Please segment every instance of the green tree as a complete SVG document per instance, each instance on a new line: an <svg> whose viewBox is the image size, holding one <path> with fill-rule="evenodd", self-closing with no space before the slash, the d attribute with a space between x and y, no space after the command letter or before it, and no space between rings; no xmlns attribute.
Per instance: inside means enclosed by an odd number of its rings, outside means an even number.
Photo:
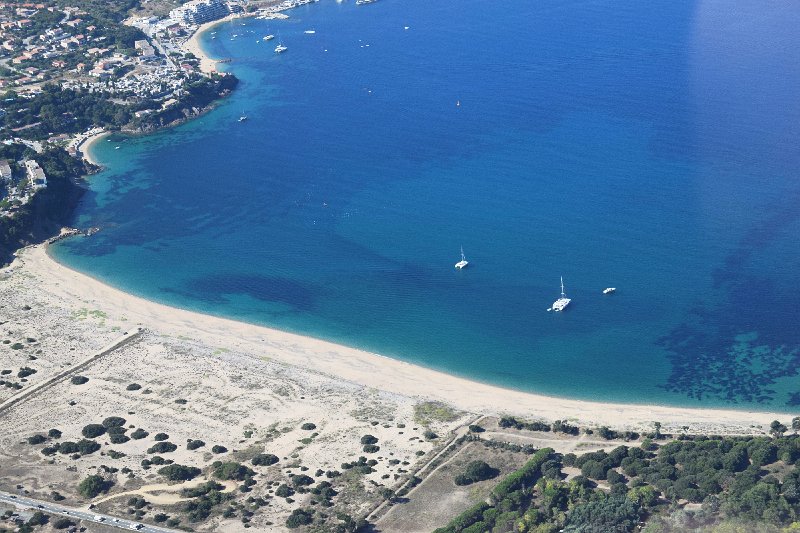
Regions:
<svg viewBox="0 0 800 533"><path fill-rule="evenodd" d="M81 482L78 487L78 492L85 498L91 499L103 492L106 492L112 484L99 475L90 475Z"/></svg>

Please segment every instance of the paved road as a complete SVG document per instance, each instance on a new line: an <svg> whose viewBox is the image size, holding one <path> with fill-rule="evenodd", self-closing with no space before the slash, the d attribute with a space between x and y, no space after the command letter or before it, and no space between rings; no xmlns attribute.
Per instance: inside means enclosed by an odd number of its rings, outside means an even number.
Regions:
<svg viewBox="0 0 800 533"><path fill-rule="evenodd" d="M100 514L92 510L70 507L20 495L16 495L0 491L0 502L12 504L20 508L38 510L50 514L58 515L79 520L89 521L103 524L114 527L146 533L177 533L177 530L148 525L126 519Z"/></svg>

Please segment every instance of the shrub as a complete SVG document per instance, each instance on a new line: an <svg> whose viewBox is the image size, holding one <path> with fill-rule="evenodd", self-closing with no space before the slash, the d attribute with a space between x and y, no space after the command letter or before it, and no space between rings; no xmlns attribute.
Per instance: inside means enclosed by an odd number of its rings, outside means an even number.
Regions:
<svg viewBox="0 0 800 533"><path fill-rule="evenodd" d="M428 440L433 440L439 437L438 436L435 432L431 431L433 430L428 429L423 434L424 438Z"/></svg>
<svg viewBox="0 0 800 533"><path fill-rule="evenodd" d="M27 438L27 440L28 444L33 445L41 444L47 440L47 437L41 434L36 434L32 436Z"/></svg>
<svg viewBox="0 0 800 533"><path fill-rule="evenodd" d="M176 464L170 464L172 465L165 466L158 470L157 472L171 481L187 481L192 479L201 473L200 469L196 467L187 466Z"/></svg>
<svg viewBox="0 0 800 533"><path fill-rule="evenodd" d="M50 517L40 511L36 511L30 519L28 520L27 525L32 526L42 526L48 523L50 519Z"/></svg>
<svg viewBox="0 0 800 533"><path fill-rule="evenodd" d="M169 516L163 513L158 513L153 516L153 518L154 522L159 523L164 522L169 519Z"/></svg>
<svg viewBox="0 0 800 533"><path fill-rule="evenodd" d="M205 446L205 442L201 440L192 440L190 439L187 443L186 448L189 450L194 450L199 448Z"/></svg>
<svg viewBox="0 0 800 533"><path fill-rule="evenodd" d="M63 433L59 430L54 428L55 429L50 429L48 432L48 437L55 439L57 439L61 438L62 434Z"/></svg>
<svg viewBox="0 0 800 533"><path fill-rule="evenodd" d="M482 427L478 425L471 424L470 426L469 424L469 431L473 433L481 433L485 431L486 430Z"/></svg>
<svg viewBox="0 0 800 533"><path fill-rule="evenodd" d="M367 444L363 446L363 452L366 453L375 453L379 451L380 447L376 445L372 444Z"/></svg>
<svg viewBox="0 0 800 533"><path fill-rule="evenodd" d="M67 441L63 442L58 445L58 451L63 454L70 454L78 452L78 448L76 442Z"/></svg>
<svg viewBox="0 0 800 533"><path fill-rule="evenodd" d="M75 526L75 523L70 520L66 518L59 518L53 522L53 527L56 529L66 529Z"/></svg>
<svg viewBox="0 0 800 533"><path fill-rule="evenodd" d="M81 385L87 383L89 380L89 378L82 376L76 376L72 377L71 382L74 385Z"/></svg>
<svg viewBox="0 0 800 533"><path fill-rule="evenodd" d="M89 438L94 438L98 437L102 435L106 432L106 428L100 424L88 424L82 429L82 433L84 437Z"/></svg>
<svg viewBox="0 0 800 533"><path fill-rule="evenodd" d="M168 439L169 437L169 435L165 433L161 432L159 433L158 433L154 436L154 440L159 441L164 441Z"/></svg>
<svg viewBox="0 0 800 533"><path fill-rule="evenodd" d="M25 347L24 346L22 343L21 343L17 342L11 345L11 349L15 350L19 350ZM23 377L25 376L21 376L19 377Z"/></svg>
<svg viewBox="0 0 800 533"><path fill-rule="evenodd" d="M173 452L177 449L176 445L170 442L166 441L161 441L163 442L158 442L152 446L147 450L147 453L168 453Z"/></svg>
<svg viewBox="0 0 800 533"><path fill-rule="evenodd" d="M140 384L136 383L132 383L128 385L127 384L126 390L129 391L135 391L141 389L142 387Z"/></svg>
<svg viewBox="0 0 800 533"><path fill-rule="evenodd" d="M110 434L109 439L112 444L122 444L129 441L130 439L129 437L121 433L113 433L115 434Z"/></svg>
<svg viewBox="0 0 800 533"><path fill-rule="evenodd" d="M499 475L499 470L492 467L483 461L477 460L469 462L467 465L464 472L456 476L454 480L456 485L468 485L477 482L493 478Z"/></svg>
<svg viewBox="0 0 800 533"><path fill-rule="evenodd" d="M362 436L360 441L362 445L375 444L378 442L378 439L372 435L368 434L367 434L363 436Z"/></svg>
<svg viewBox="0 0 800 533"><path fill-rule="evenodd" d="M36 373L37 371L34 369L28 367L24 367L19 370L19 371L17 375L18 378L24 378Z"/></svg>
<svg viewBox="0 0 800 533"><path fill-rule="evenodd" d="M289 486L285 484L281 484L276 490L275 495L279 497L287 498L291 496L295 493L294 489Z"/></svg>
<svg viewBox="0 0 800 533"><path fill-rule="evenodd" d="M287 519L286 522L286 527L293 529L301 526L311 524L313 520L313 510L295 509Z"/></svg>
<svg viewBox="0 0 800 533"><path fill-rule="evenodd" d="M292 482L295 487L306 486L313 484L315 480L309 476L302 474L300 475L296 475L292 477Z"/></svg>
<svg viewBox="0 0 800 533"><path fill-rule="evenodd" d="M253 465L260 466L269 466L278 462L279 458L275 455L271 454L258 454L251 461Z"/></svg>
<svg viewBox="0 0 800 533"><path fill-rule="evenodd" d="M116 416L112 416L103 420L102 425L107 428L116 427L122 427L126 424L126 419Z"/></svg>
<svg viewBox="0 0 800 533"><path fill-rule="evenodd" d="M217 454L219 454L227 452L228 450L225 446L219 445L213 445L211 449L212 453Z"/></svg>
<svg viewBox="0 0 800 533"><path fill-rule="evenodd" d="M149 433L141 428L137 428L131 435L132 438L138 440L142 439L148 436L150 434Z"/></svg>
<svg viewBox="0 0 800 533"><path fill-rule="evenodd" d="M78 487L78 491L84 498L93 498L103 492L105 492L110 488L111 484L99 475L90 475L81 482Z"/></svg>
<svg viewBox="0 0 800 533"><path fill-rule="evenodd" d="M241 481L248 477L255 475L255 472L251 469L237 462L216 462L211 466L214 468L213 473L215 477L225 480L234 480Z"/></svg>
<svg viewBox="0 0 800 533"><path fill-rule="evenodd" d="M77 442L76 446L78 452L82 455L88 455L95 452L100 449L100 444L92 440L83 439Z"/></svg>
<svg viewBox="0 0 800 533"><path fill-rule="evenodd" d="M301 429L304 430L312 430L316 429L316 425L312 423L308 422L303 424L302 423Z"/></svg>

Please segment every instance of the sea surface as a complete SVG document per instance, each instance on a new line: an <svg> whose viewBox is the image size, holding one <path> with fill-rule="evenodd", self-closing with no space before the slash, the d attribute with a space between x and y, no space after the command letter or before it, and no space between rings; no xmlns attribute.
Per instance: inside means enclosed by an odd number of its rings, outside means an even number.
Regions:
<svg viewBox="0 0 800 533"><path fill-rule="evenodd" d="M108 168L90 179L91 187L75 215L75 225L102 227L94 237L70 239L53 247L55 259L119 288L159 302L326 339L493 384L553 395L591 400L795 411L800 403L800 25L800 4L793 0L632 1L518 0L382 0L369 5L326 0L290 11L286 21L237 20L204 35L203 46L213 57L233 59L224 67L242 80L239 88L215 110L185 125L145 137L114 137L95 146L94 153ZM546 311L559 296L561 275L572 303L563 314ZM461 245L470 265L457 272ZM272 52L279 40L289 47L283 55Z"/></svg>

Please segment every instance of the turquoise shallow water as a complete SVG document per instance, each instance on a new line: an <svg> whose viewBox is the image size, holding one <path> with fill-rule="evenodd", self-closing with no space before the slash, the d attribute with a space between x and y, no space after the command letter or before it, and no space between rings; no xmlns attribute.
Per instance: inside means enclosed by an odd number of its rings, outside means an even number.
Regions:
<svg viewBox="0 0 800 533"><path fill-rule="evenodd" d="M799 401L800 231L800 62L796 61L800 8L791 2L693 2L620 3L607 1L509 2L382 0L366 6L325 1L293 10L288 21L243 20L222 25L204 39L212 56L234 58L227 67L243 80L238 90L214 111L184 126L143 138L114 138L94 150L108 170L91 178L91 189L76 213L76 224L104 228L91 238L68 240L53 248L56 259L130 292L169 304L324 338L480 380L524 390L594 400L792 410ZM563 315L545 312L558 295L561 274L573 303ZM259 37L278 33L290 50L279 56ZM461 244L471 264L467 270L454 271ZM605 286L619 287L613 297L600 294Z"/></svg>

